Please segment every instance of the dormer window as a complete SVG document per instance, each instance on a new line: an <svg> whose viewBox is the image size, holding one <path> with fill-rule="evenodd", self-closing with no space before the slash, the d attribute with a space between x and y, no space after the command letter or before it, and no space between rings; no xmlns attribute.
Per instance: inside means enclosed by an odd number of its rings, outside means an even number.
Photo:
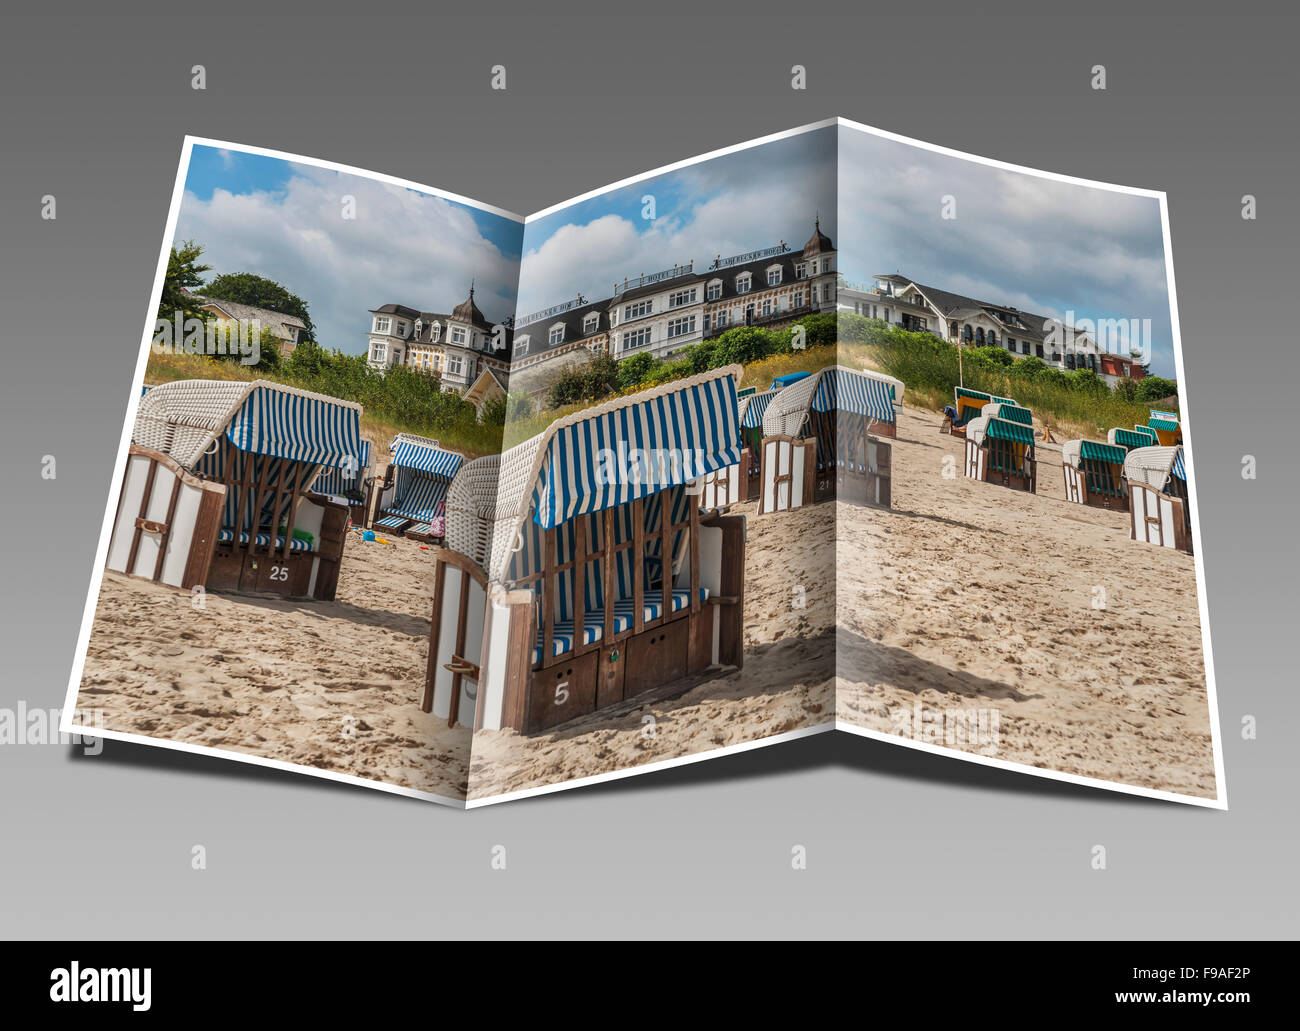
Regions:
<svg viewBox="0 0 1300 1031"><path fill-rule="evenodd" d="M529 348L530 338L528 334L516 337L514 341L514 357L518 358L527 355Z"/></svg>
<svg viewBox="0 0 1300 1031"><path fill-rule="evenodd" d="M598 329L599 321L599 312L595 311L589 313L584 317L583 324L583 333L588 335L594 333Z"/></svg>
<svg viewBox="0 0 1300 1031"><path fill-rule="evenodd" d="M752 275L748 272L741 275L736 278L736 291L741 294L749 292L752 288Z"/></svg>
<svg viewBox="0 0 1300 1031"><path fill-rule="evenodd" d="M396 324L396 335L403 338L406 336L407 328L407 324L399 320Z"/></svg>
<svg viewBox="0 0 1300 1031"><path fill-rule="evenodd" d="M706 289L706 299L710 301L721 299L723 285L722 281L719 279L708 282Z"/></svg>
<svg viewBox="0 0 1300 1031"><path fill-rule="evenodd" d="M548 341L551 347L564 343L565 331L564 323L557 323L550 328L548 335Z"/></svg>
<svg viewBox="0 0 1300 1031"><path fill-rule="evenodd" d="M423 330L424 324L422 319L417 319L414 324L415 335L418 339Z"/></svg>
<svg viewBox="0 0 1300 1031"><path fill-rule="evenodd" d="M778 264L767 268L767 286L772 287L779 286L782 281L782 269Z"/></svg>
<svg viewBox="0 0 1300 1031"><path fill-rule="evenodd" d="M441 324L436 322L431 324L430 331L430 340L433 342L438 342L441 337Z"/></svg>
<svg viewBox="0 0 1300 1031"><path fill-rule="evenodd" d="M374 331L379 334L388 334L391 326L391 320L387 317L378 316L375 318Z"/></svg>
<svg viewBox="0 0 1300 1031"><path fill-rule="evenodd" d="M795 267L796 279L802 279L807 278L808 272L808 265L806 262L796 263Z"/></svg>

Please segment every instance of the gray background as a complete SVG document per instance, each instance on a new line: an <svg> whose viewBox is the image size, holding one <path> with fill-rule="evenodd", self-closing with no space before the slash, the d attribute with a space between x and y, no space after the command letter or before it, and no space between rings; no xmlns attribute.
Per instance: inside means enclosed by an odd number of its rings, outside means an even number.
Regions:
<svg viewBox="0 0 1300 1031"><path fill-rule="evenodd" d="M932 5L913 13L824 4L648 5L619 16L608 2L560 13L477 4L451 11L315 2L292 16L265 4L222 4L219 17L101 4L92 14L6 13L0 26L0 335L0 468L4 589L0 593L1 706L62 704L180 149L186 132L331 159L414 179L525 213L676 159L837 114L986 156L1169 193L1231 811L1227 814L1077 789L843 736L823 737L607 786L466 813L271 771L111 742L93 759L65 747L0 747L0 930L13 936L531 935L1276 936L1295 933L1295 451L1296 19L1236 2L1223 14L1089 3L1086 16L1042 14L1039 5ZM1236 729L1243 713L1259 717L1259 740L1244 743ZM509 91L488 90L490 65L508 66ZM1259 221L1240 219L1241 194L1259 196ZM808 66L808 91L789 90L791 64ZM1241 454L1258 456L1259 480L1241 481ZM1108 92L1088 88L1093 64L1108 66ZM40 196L58 196L58 221L39 219ZM192 64L208 66L208 91L189 89ZM1092 845L1108 846L1109 870L1089 869ZM489 870L492 845L508 846L508 870ZM192 844L208 847L208 870L189 869ZM809 848L808 870L789 869L794 843ZM58 480L40 479L40 457L58 456Z"/></svg>

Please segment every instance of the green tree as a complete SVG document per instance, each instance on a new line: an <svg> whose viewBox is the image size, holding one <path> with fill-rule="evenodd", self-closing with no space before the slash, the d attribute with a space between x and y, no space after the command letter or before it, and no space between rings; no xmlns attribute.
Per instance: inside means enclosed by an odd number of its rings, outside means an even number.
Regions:
<svg viewBox="0 0 1300 1031"><path fill-rule="evenodd" d="M305 326L305 336L315 339L315 331L306 302L275 281L252 273L243 272L218 275L202 288L202 293L209 297L266 309L301 319Z"/></svg>
<svg viewBox="0 0 1300 1031"><path fill-rule="evenodd" d="M214 317L198 309L193 292L201 284L203 274L211 270L211 266L198 263L203 247L191 240L187 240L178 248L173 246L170 251L157 313L158 320L173 321L178 310L184 319L196 318L205 323Z"/></svg>

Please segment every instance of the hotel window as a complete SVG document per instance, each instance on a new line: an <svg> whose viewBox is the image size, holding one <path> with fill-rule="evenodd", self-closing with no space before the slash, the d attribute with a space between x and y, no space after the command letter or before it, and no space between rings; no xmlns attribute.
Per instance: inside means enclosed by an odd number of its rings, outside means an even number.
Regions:
<svg viewBox="0 0 1300 1031"><path fill-rule="evenodd" d="M722 295L722 282L718 280L708 283L706 290L706 299L711 301L720 299Z"/></svg>
<svg viewBox="0 0 1300 1031"><path fill-rule="evenodd" d="M1015 338L1008 337L1006 343L1007 349L1014 352L1016 349L1016 342Z"/></svg>
<svg viewBox="0 0 1300 1031"><path fill-rule="evenodd" d="M626 352L650 344L652 337L652 327L645 327L634 331L625 332L622 336L622 351Z"/></svg>
<svg viewBox="0 0 1300 1031"><path fill-rule="evenodd" d="M768 316L772 314L772 302L770 298L765 298L762 302L761 312L763 316Z"/></svg>
<svg viewBox="0 0 1300 1031"><path fill-rule="evenodd" d="M554 346L563 343L564 339L564 332L565 328L563 324L557 324L550 329L548 336L549 345Z"/></svg>
<svg viewBox="0 0 1300 1031"><path fill-rule="evenodd" d="M372 361L383 362L386 356L386 348L382 345L377 344L372 347L371 356Z"/></svg>
<svg viewBox="0 0 1300 1031"><path fill-rule="evenodd" d="M833 284L828 283L823 284L822 293L822 300L829 303L833 298Z"/></svg>
<svg viewBox="0 0 1300 1031"><path fill-rule="evenodd" d="M433 342L438 342L441 338L441 323L432 323L430 330L430 340Z"/></svg>
<svg viewBox="0 0 1300 1031"><path fill-rule="evenodd" d="M1021 341L1021 350L1023 354L1028 355L1030 352L1030 345L1028 341Z"/></svg>
<svg viewBox="0 0 1300 1031"><path fill-rule="evenodd" d="M704 333L708 333L711 327L711 314L707 311L702 314L702 330Z"/></svg>
<svg viewBox="0 0 1300 1031"><path fill-rule="evenodd" d="M466 341L466 331L464 327L454 326L451 331L451 342L455 344L459 344L463 345Z"/></svg>
<svg viewBox="0 0 1300 1031"><path fill-rule="evenodd" d="M722 310L715 315L715 326L718 327L729 325L729 310Z"/></svg>
<svg viewBox="0 0 1300 1031"><path fill-rule="evenodd" d="M647 316L653 312L653 300L646 300L625 306L623 312L623 321L629 321Z"/></svg>
<svg viewBox="0 0 1300 1031"><path fill-rule="evenodd" d="M669 340L679 337L695 333L696 318L693 314L692 316L678 318L669 321L667 336Z"/></svg>
<svg viewBox="0 0 1300 1031"><path fill-rule="evenodd" d="M987 336L987 342L989 346L997 346L997 335L995 331L989 329Z"/></svg>
<svg viewBox="0 0 1300 1031"><path fill-rule="evenodd" d="M520 357L528 353L530 338L527 334L514 339L514 357Z"/></svg>
<svg viewBox="0 0 1300 1031"><path fill-rule="evenodd" d="M823 258L822 267L822 271L828 273L833 271L833 258L829 257Z"/></svg>
<svg viewBox="0 0 1300 1031"><path fill-rule="evenodd" d="M592 312L585 316L583 324L584 334L589 334L595 332L598 326L599 320L599 312Z"/></svg>
<svg viewBox="0 0 1300 1031"><path fill-rule="evenodd" d="M750 273L746 273L736 278L736 289L737 293L745 293L750 291L752 287L752 277Z"/></svg>
<svg viewBox="0 0 1300 1031"><path fill-rule="evenodd" d="M448 375L455 376L460 376L463 368L463 358L459 355L448 355L446 371Z"/></svg>
<svg viewBox="0 0 1300 1031"><path fill-rule="evenodd" d="M808 267L807 263L798 263L795 267L796 279L802 279L807 278L808 272Z"/></svg>
<svg viewBox="0 0 1300 1031"><path fill-rule="evenodd" d="M772 266L767 271L767 284L771 287L778 286L782 281L782 269L778 266Z"/></svg>
<svg viewBox="0 0 1300 1031"><path fill-rule="evenodd" d="M693 288L688 290L677 291L669 296L668 305L670 309L679 307L695 303L697 294L697 290Z"/></svg>
<svg viewBox="0 0 1300 1031"><path fill-rule="evenodd" d="M407 323L398 320L395 331L396 335L402 338L405 338L407 334Z"/></svg>
<svg viewBox="0 0 1300 1031"><path fill-rule="evenodd" d="M983 346L985 342L985 335L982 327L977 327L975 331L975 341L978 345Z"/></svg>
<svg viewBox="0 0 1300 1031"><path fill-rule="evenodd" d="M385 317L376 317L375 322L375 333L387 334L390 330L391 322L389 318Z"/></svg>

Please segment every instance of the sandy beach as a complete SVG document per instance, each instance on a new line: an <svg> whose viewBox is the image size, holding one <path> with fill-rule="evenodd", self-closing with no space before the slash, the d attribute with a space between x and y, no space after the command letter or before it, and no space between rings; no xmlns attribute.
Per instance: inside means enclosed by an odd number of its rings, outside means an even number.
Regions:
<svg viewBox="0 0 1300 1031"><path fill-rule="evenodd" d="M955 746L1012 762L1166 791L1214 797L1214 766L1193 557L1129 540L1129 515L1065 502L1059 447L1039 444L1038 493L1033 495L967 479L962 474L963 440L938 433L939 415L904 407L893 453L893 510L887 511L837 504L838 720L889 733L932 732L937 718L956 728L986 726L996 711L996 740L970 735ZM944 478L945 457L955 458L955 478Z"/></svg>
<svg viewBox="0 0 1300 1031"><path fill-rule="evenodd" d="M429 552L410 540L387 538L392 543L363 542L354 530L348 534L336 602L296 601L207 593L203 611L193 610L189 594L106 571L102 584L78 704L102 711L104 728L261 756L459 799L466 793L470 732L419 710L428 647L432 562Z"/></svg>
<svg viewBox="0 0 1300 1031"><path fill-rule="evenodd" d="M835 529L833 505L824 504L789 513L758 516L754 503L732 507L731 513L747 516L744 668L740 671L679 681L565 724L549 732L524 737L512 731L480 731L474 736L470 798L483 798L714 750L831 722L834 710Z"/></svg>

